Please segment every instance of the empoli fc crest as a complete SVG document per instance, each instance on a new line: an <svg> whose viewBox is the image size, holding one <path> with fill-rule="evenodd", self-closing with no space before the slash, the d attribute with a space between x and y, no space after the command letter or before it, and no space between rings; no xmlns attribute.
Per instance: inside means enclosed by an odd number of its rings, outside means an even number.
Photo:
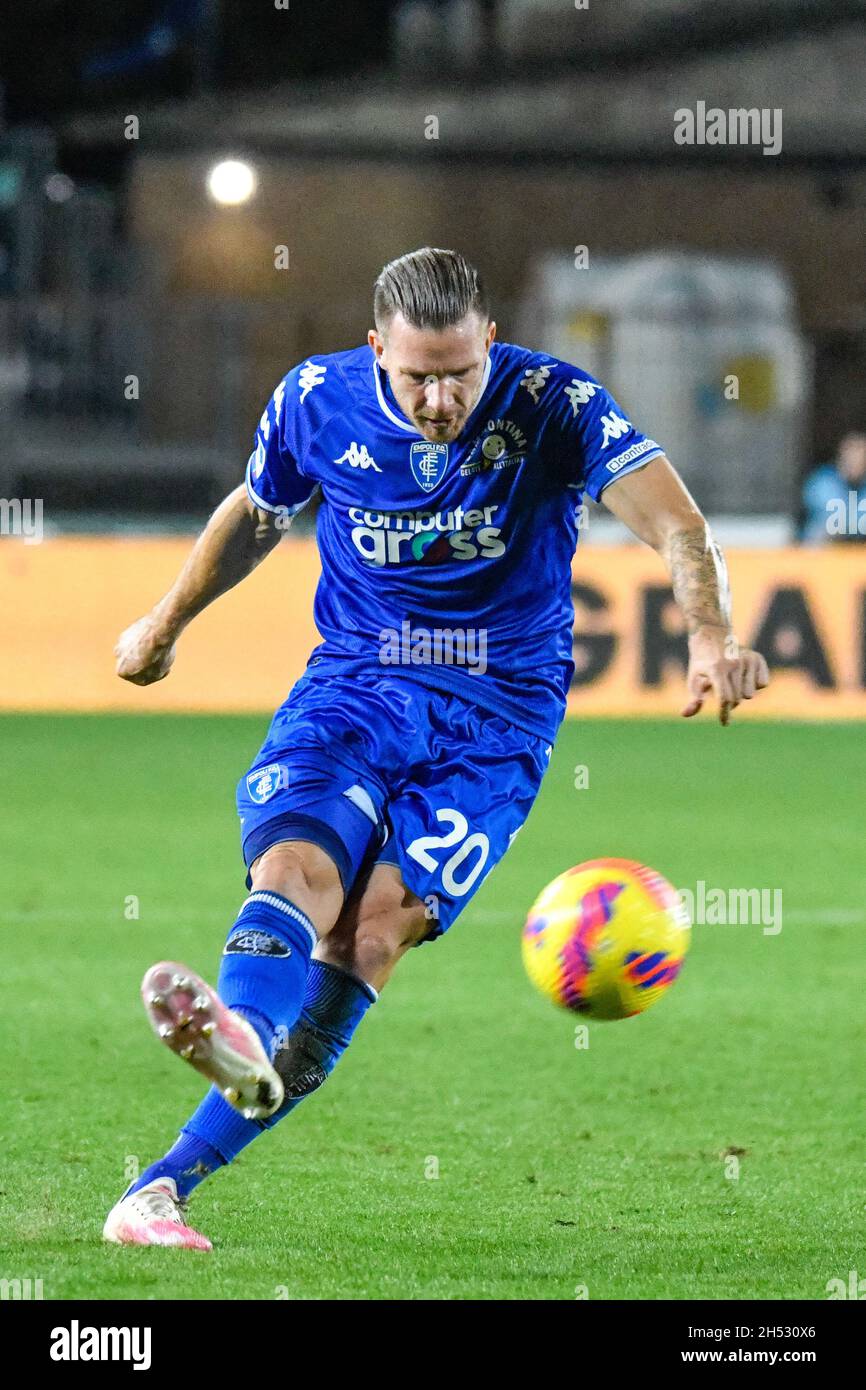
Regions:
<svg viewBox="0 0 866 1390"><path fill-rule="evenodd" d="M288 785L288 768L281 764L271 764L255 770L248 775L246 780L247 790L251 800L257 804L265 804L279 789L285 789Z"/></svg>
<svg viewBox="0 0 866 1390"><path fill-rule="evenodd" d="M448 445L424 441L413 443L410 448L410 464L413 476L421 488L428 492L434 489L444 476L448 460Z"/></svg>

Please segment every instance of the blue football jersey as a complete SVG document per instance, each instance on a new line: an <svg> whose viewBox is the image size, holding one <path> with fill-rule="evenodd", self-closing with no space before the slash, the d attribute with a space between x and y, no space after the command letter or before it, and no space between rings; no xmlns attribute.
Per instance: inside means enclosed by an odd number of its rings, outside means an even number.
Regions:
<svg viewBox="0 0 866 1390"><path fill-rule="evenodd" d="M247 470L248 495L261 509L291 517L319 490L317 536L322 566L313 615L323 640L310 659L323 673L373 667L453 693L551 741L562 718L573 672L571 570L583 494L597 500L607 485L662 453L660 446L633 427L609 393L588 374L549 355L494 341L489 353L480 398L457 441L429 443L400 411L370 347L308 358L281 380L262 417Z"/></svg>

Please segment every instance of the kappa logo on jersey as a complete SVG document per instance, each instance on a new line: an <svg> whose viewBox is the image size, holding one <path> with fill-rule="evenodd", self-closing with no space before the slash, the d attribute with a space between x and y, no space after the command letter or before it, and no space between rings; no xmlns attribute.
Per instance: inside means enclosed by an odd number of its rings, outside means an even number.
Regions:
<svg viewBox="0 0 866 1390"><path fill-rule="evenodd" d="M284 400L286 383L284 378L275 389L272 399L274 414L274 423L278 425ZM260 430L265 441L269 440L271 425L268 407L266 408L260 420Z"/></svg>
<svg viewBox="0 0 866 1390"><path fill-rule="evenodd" d="M581 381L573 378L571 385L563 388L571 403L574 417L576 417L581 407L589 402L600 388L596 383L589 381Z"/></svg>
<svg viewBox="0 0 866 1390"><path fill-rule="evenodd" d="M441 480L446 470L448 459L448 445L429 442L415 442L410 447L410 467L415 480L424 491L432 491Z"/></svg>
<svg viewBox="0 0 866 1390"><path fill-rule="evenodd" d="M306 398L315 387L322 384L327 370L326 366L314 364L308 360L300 370L298 380L300 392L300 402L304 402Z"/></svg>
<svg viewBox="0 0 866 1390"><path fill-rule="evenodd" d="M347 463L354 468L360 468L364 470L371 468L381 474L381 469L369 453L366 445L358 445L354 440L342 456L334 460L335 464Z"/></svg>
<svg viewBox="0 0 866 1390"><path fill-rule="evenodd" d="M259 441L251 457L250 462L252 466L252 474L255 479L259 478L264 468L266 460L266 448L263 442Z"/></svg>
<svg viewBox="0 0 866 1390"><path fill-rule="evenodd" d="M288 787L288 768L281 764L271 764L255 770L246 777L246 784L248 793L252 801L260 805L266 803L277 791Z"/></svg>
<svg viewBox="0 0 866 1390"><path fill-rule="evenodd" d="M274 425L278 427L284 400L286 383L284 378L275 389L271 402L262 414L258 429L259 437L252 458L252 472L254 478L259 478L264 468L266 460L266 447L272 429L270 411L273 406Z"/></svg>
<svg viewBox="0 0 866 1390"><path fill-rule="evenodd" d="M519 385L527 390L536 406L539 402L539 398L550 376L552 368L548 365L542 365L538 367L527 369Z"/></svg>
<svg viewBox="0 0 866 1390"><path fill-rule="evenodd" d="M476 442L467 460L460 468L461 477L491 470L499 470L512 466L525 459L527 447L526 434L513 422L506 419L490 419L487 424L486 433Z"/></svg>
<svg viewBox="0 0 866 1390"><path fill-rule="evenodd" d="M618 440L632 428L631 422L612 412L608 415L601 415L601 421L603 428L602 448L608 448L612 440Z"/></svg>

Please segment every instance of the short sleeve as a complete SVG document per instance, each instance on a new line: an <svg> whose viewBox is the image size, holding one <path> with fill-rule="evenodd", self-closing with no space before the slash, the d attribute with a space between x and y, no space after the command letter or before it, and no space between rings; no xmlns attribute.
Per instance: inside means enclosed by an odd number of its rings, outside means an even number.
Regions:
<svg viewBox="0 0 866 1390"><path fill-rule="evenodd" d="M608 484L663 454L663 448L635 427L606 388L583 373L575 374L562 390L567 402L566 443L573 470L591 498L597 502Z"/></svg>
<svg viewBox="0 0 866 1390"><path fill-rule="evenodd" d="M290 423L288 417L293 397L290 393L296 369L279 383L260 420L255 437L255 446L247 465L246 478L247 492L255 505L265 511L280 512L292 516L302 508L314 491L316 482L305 476L290 444Z"/></svg>

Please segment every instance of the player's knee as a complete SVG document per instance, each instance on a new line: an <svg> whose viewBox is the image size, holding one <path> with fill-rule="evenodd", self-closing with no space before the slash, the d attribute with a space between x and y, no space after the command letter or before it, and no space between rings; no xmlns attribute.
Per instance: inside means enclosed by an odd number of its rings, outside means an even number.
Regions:
<svg viewBox="0 0 866 1390"><path fill-rule="evenodd" d="M387 973L404 952L427 934L430 923L425 919L424 904L397 881L384 880L367 888L352 920L347 920L343 931L339 927L328 939L328 958L368 980L378 978Z"/></svg>
<svg viewBox="0 0 866 1390"><path fill-rule="evenodd" d="M399 944L394 936L379 927L375 929L357 930L353 939L346 943L341 953L343 957L341 964L363 979L370 981L377 979L385 972L389 972L401 952ZM334 943L338 951L340 946Z"/></svg>
<svg viewBox="0 0 866 1390"><path fill-rule="evenodd" d="M312 917L318 928L327 927L336 917L342 905L343 893L338 871L332 859L316 844L298 841L286 841L271 846L251 865L250 874L253 891L275 892L295 903Z"/></svg>
<svg viewBox="0 0 866 1390"><path fill-rule="evenodd" d="M385 968L401 956L405 950L421 939L429 929L429 924L425 919L423 904L412 895L401 889L394 890L391 886L365 900L360 911L354 935L354 951L356 960L363 968Z"/></svg>

